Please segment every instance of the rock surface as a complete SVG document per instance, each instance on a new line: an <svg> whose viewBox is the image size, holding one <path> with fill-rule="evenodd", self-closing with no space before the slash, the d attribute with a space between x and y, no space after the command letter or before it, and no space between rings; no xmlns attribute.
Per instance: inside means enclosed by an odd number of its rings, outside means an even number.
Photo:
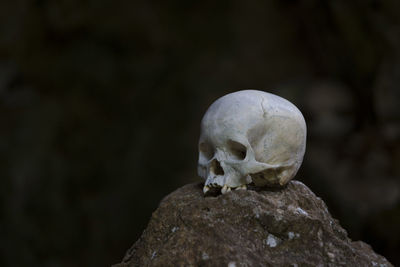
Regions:
<svg viewBox="0 0 400 267"><path fill-rule="evenodd" d="M331 217L324 202L302 183L297 181L291 181L285 189L272 191L236 190L223 195L203 196L201 184L189 184L175 191L163 199L158 208L153 214L148 226L140 238L126 254L122 262L114 267L134 266L293 266L392 266L385 258L375 253L370 246L362 242L352 242L336 220Z"/></svg>

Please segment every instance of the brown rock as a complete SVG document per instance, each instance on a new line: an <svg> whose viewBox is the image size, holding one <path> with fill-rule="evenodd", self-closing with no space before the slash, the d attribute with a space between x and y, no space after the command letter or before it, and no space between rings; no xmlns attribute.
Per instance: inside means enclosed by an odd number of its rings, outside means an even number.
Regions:
<svg viewBox="0 0 400 267"><path fill-rule="evenodd" d="M163 199L158 209L154 212L147 228L140 238L126 254L121 264L114 265L119 267L130 266L320 266L392 266L385 258L377 254L364 242L353 242L347 237L347 233L329 213L324 202L302 183L297 181L291 181L285 189L270 191L238 190L222 195L204 197L201 184L189 184L175 191Z"/></svg>

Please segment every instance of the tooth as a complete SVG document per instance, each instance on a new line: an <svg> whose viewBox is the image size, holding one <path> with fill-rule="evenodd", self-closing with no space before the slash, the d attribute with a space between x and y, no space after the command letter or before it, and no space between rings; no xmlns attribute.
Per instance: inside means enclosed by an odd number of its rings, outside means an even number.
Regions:
<svg viewBox="0 0 400 267"><path fill-rule="evenodd" d="M235 189L236 190L247 190L247 188L246 184L244 184L240 186Z"/></svg>
<svg viewBox="0 0 400 267"><path fill-rule="evenodd" d="M203 187L203 193L206 194L210 189L207 185Z"/></svg>
<svg viewBox="0 0 400 267"><path fill-rule="evenodd" d="M227 192L227 185L224 185L221 190L221 193L224 194Z"/></svg>
<svg viewBox="0 0 400 267"><path fill-rule="evenodd" d="M226 184L222 187L221 192L223 194L224 194L232 190L230 189L232 188L228 187Z"/></svg>

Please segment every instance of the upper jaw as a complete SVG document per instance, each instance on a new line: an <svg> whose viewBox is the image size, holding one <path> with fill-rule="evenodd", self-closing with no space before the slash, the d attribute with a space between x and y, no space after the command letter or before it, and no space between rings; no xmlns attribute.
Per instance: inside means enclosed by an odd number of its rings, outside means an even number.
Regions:
<svg viewBox="0 0 400 267"><path fill-rule="evenodd" d="M219 189L222 194L225 194L233 190L245 190L247 189L247 185L245 184L235 187L230 187L226 185L226 184L221 187L220 185L214 183L210 183L210 184L204 186L203 189L203 193L206 194L211 191L219 191Z"/></svg>

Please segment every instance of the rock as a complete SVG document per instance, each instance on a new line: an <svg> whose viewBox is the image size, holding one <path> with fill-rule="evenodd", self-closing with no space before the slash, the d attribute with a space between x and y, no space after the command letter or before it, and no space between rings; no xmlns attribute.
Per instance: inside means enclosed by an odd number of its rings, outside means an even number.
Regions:
<svg viewBox="0 0 400 267"><path fill-rule="evenodd" d="M392 266L385 258L375 253L370 246L362 242L353 242L348 238L347 233L329 213L324 202L302 183L297 181L291 181L284 189L271 191L240 190L232 191L224 195L209 196L205 197L202 192L202 184L189 184L175 191L163 199L158 208L153 214L148 226L140 238L126 254L122 262L114 267L135 266L382 266Z"/></svg>

